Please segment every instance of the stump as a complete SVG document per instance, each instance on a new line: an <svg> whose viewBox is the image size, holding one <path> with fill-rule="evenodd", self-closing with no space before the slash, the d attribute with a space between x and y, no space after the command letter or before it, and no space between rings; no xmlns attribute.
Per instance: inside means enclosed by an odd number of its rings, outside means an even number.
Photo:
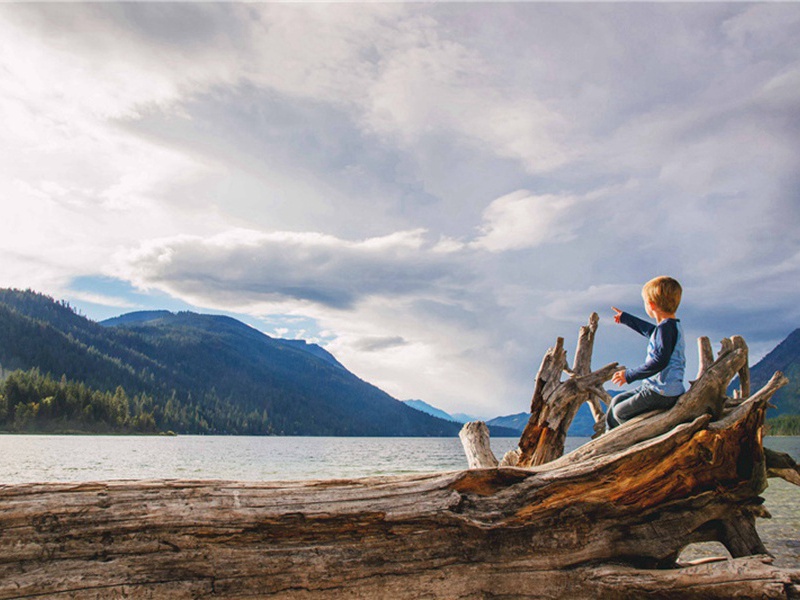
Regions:
<svg viewBox="0 0 800 600"><path fill-rule="evenodd" d="M672 410L630 421L563 457L563 439L576 403L603 397L599 386L612 375L608 367L592 373L589 364L596 322L593 316L568 380L560 381L566 361L561 342L543 364L533 399L542 406L521 438L519 452L505 456L504 464L536 463L534 467L498 466L488 446L488 429L472 425L461 439L467 446L486 441L483 449L469 448L472 463L495 462L490 467L438 474L304 482L142 481L0 485L0 598L322 598L483 598L493 596L513 598L664 598L797 597L800 593L800 572L774 568L753 524L756 517L768 516L759 496L771 474L790 478L800 473L792 458L763 450L761 436L767 401L786 379L778 373L760 392L734 400L724 396L728 382L746 367L746 347L740 338L732 338ZM733 560L691 565L675 565L680 551L691 542L719 540L732 552Z"/></svg>

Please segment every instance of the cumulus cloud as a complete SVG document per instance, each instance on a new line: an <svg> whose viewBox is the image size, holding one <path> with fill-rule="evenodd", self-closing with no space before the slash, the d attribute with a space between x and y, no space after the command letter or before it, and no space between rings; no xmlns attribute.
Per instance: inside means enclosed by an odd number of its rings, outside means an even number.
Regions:
<svg viewBox="0 0 800 600"><path fill-rule="evenodd" d="M174 294L197 298L198 303L213 302L227 306L307 304L342 310L352 310L361 300L375 296L398 298L410 296L421 297L446 291L450 280L463 284L464 271L441 254L427 251L423 230L400 232L381 237L350 241L323 234L282 232L264 233L251 230L236 230L208 238L185 236L153 241L132 252L121 254L119 274L144 288L155 287Z"/></svg>
<svg viewBox="0 0 800 600"><path fill-rule="evenodd" d="M581 224L579 206L580 202L576 197L549 195L536 195L526 190L520 190L494 200L483 213L484 223L480 236L474 241L474 246L491 251L501 251L533 247L550 242L568 242L575 239L575 231Z"/></svg>
<svg viewBox="0 0 800 600"><path fill-rule="evenodd" d="M560 143L559 132L565 125L563 118L534 95L521 96L514 93L501 93L491 85L491 66L485 63L476 51L457 41L441 39L433 21L427 20L422 24L425 37L417 35L409 47L396 49L388 53L383 68L370 88L365 113L367 127L380 134L391 136L406 146L412 146L425 137L446 134L461 136L486 152L517 160L532 172L548 170L565 162L567 153Z"/></svg>

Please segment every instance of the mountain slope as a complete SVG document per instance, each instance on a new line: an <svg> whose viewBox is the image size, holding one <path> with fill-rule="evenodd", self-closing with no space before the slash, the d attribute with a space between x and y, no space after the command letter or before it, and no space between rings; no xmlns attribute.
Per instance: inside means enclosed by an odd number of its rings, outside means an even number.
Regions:
<svg viewBox="0 0 800 600"><path fill-rule="evenodd" d="M152 415L160 428L189 433L232 433L304 435L457 435L460 425L417 412L346 370L326 352L295 341L276 340L230 317L159 311L129 314L99 325L75 313L67 305L31 291L0 290L0 363L4 371L37 367L42 371L101 390L112 391L121 385L129 396L144 395L152 405Z"/></svg>
<svg viewBox="0 0 800 600"><path fill-rule="evenodd" d="M427 403L421 400L405 400L403 403L417 410L445 420L461 424L470 421L459 421L446 412ZM491 423L488 423L490 434L495 437L517 437L518 433L513 427L508 427L498 424ZM478 419L469 419L472 420L480 420Z"/></svg>
<svg viewBox="0 0 800 600"><path fill-rule="evenodd" d="M487 421L487 425L492 426L499 426L511 429L521 434L527 424L531 414L523 412L512 415L500 416Z"/></svg>
<svg viewBox="0 0 800 600"><path fill-rule="evenodd" d="M768 417L789 414L800 414L800 328L795 330L783 341L755 365L751 369L751 390L756 391L761 387L771 378L775 371L781 371L789 378L789 383L778 391L769 402L777 408L768 410Z"/></svg>
<svg viewBox="0 0 800 600"><path fill-rule="evenodd" d="M402 401L407 405L415 409L439 418L450 421L457 422L450 414L427 403L421 400L413 399Z"/></svg>
<svg viewBox="0 0 800 600"><path fill-rule="evenodd" d="M568 431L568 436L585 437L591 437L594 433L594 419L588 405L584 403L579 408ZM521 434L527 424L530 417L530 413L523 412L512 415L497 417L487 422L487 425L494 427L502 427L511 429Z"/></svg>

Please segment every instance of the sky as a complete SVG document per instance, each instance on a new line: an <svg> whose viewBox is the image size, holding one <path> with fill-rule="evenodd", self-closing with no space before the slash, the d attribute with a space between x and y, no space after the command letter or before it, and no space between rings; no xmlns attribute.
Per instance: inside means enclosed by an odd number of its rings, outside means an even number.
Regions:
<svg viewBox="0 0 800 600"><path fill-rule="evenodd" d="M679 315L687 338L687 379L696 374L696 337L745 336L754 362L800 325L800 3L113 3L0 3L0 287L30 288L66 301L94 321L137 310L168 309L233 315L271 336L306 339L327 348L351 371L399 399L421 399L444 410L489 417L527 411L541 356L561 335L572 358L579 328L594 310L601 315L592 368L614 362L633 367L644 359L646 339L613 322L612 304L644 317L640 286L655 275L673 275L685 288Z"/></svg>

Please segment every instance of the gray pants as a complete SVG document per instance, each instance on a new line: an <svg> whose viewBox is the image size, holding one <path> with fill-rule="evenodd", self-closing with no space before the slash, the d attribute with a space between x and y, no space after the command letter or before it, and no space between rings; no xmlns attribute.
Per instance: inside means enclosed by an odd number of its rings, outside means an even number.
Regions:
<svg viewBox="0 0 800 600"><path fill-rule="evenodd" d="M609 430L636 416L653 410L668 409L674 406L680 396L664 396L648 388L640 387L636 389L621 393L613 398L606 414L606 429Z"/></svg>

